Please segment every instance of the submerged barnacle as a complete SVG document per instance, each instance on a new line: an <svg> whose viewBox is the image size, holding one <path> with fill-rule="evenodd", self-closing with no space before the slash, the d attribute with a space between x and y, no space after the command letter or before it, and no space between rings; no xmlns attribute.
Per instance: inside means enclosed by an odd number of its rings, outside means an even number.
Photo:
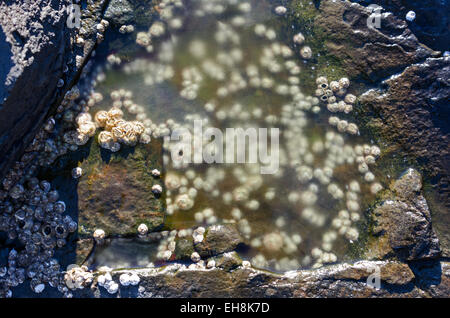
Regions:
<svg viewBox="0 0 450 318"><path fill-rule="evenodd" d="M299 45L303 44L305 40L305 38L302 33L296 33L298 34L294 35L293 39L294 43L298 44Z"/></svg>
<svg viewBox="0 0 450 318"><path fill-rule="evenodd" d="M280 251L284 243L283 241L283 237L278 233L274 232L267 234L263 237L263 243L265 248L270 251L275 252Z"/></svg>
<svg viewBox="0 0 450 318"><path fill-rule="evenodd" d="M276 14L281 15L282 15L286 14L287 10L287 8L283 6L277 6L275 9Z"/></svg>
<svg viewBox="0 0 450 318"><path fill-rule="evenodd" d="M312 57L312 51L310 47L309 46L305 46L301 48L300 53L301 57L304 59L311 59Z"/></svg>
<svg viewBox="0 0 450 318"><path fill-rule="evenodd" d="M161 194L163 190L161 186L157 184L157 185L152 186L152 192L156 195L157 195Z"/></svg>

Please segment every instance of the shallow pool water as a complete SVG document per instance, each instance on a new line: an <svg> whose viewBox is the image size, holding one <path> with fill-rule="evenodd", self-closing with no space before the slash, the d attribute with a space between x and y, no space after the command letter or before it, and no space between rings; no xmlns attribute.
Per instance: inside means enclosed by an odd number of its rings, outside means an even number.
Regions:
<svg viewBox="0 0 450 318"><path fill-rule="evenodd" d="M296 43L281 33L284 16L275 14L275 7L266 1L163 1L159 9L161 17L149 28L126 34L140 42L124 57L118 52L108 52L107 62L99 72L96 92L103 94L103 100L90 110L93 116L99 110L109 110L113 105L122 109L126 119L142 121L152 138L165 138L164 146L166 217L164 230L176 231L161 243L149 246L131 241L116 241L96 252L96 266L125 267L146 266L170 259L171 237L192 235L192 230L198 227L225 223L234 224L244 238L247 248L240 249L240 256L256 267L277 271L320 266L342 260L359 237L367 205L374 197L373 187L376 182L369 173L372 167L364 163L376 158L377 149L366 137L347 133L330 124L330 116L338 116L341 121L349 116L345 113L331 113L324 102L305 92L311 83L301 82L299 73L314 66L299 54L305 44ZM272 174L261 174L262 163L222 164L188 164L172 161L172 151L176 150L182 162L188 152L180 153L183 144L170 140L170 134L181 128L193 131L194 120L201 120L204 128L213 127L225 132L226 128L279 128L279 142L278 169ZM120 90L132 92L124 100L119 98ZM204 147L215 143L210 137L202 140ZM269 138L269 150L274 141ZM327 81L340 81L336 78Z"/></svg>

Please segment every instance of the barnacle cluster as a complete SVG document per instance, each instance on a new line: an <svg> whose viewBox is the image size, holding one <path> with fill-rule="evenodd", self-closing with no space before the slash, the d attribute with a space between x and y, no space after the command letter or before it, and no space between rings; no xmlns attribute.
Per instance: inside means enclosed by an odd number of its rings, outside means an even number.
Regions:
<svg viewBox="0 0 450 318"><path fill-rule="evenodd" d="M78 289L82 289L87 286L91 284L95 276L90 272L86 266L69 265L66 270L66 272L64 275L64 281L67 287L72 290Z"/></svg>
<svg viewBox="0 0 450 318"><path fill-rule="evenodd" d="M6 232L10 240L16 239L22 244L23 248L10 250L8 260L8 268L1 268L0 285L8 289L0 292L7 296L10 292L8 288L16 286L29 278L31 289L37 293L43 292L46 283L53 287L63 288L60 283L60 266L54 256L54 249L65 245L67 236L77 230L77 224L69 215L65 214L66 204L59 199L58 191L51 189L50 183L44 180L40 181L34 177L28 180L25 186L18 182L8 192L0 191L1 198L0 207L1 212L0 219L0 231Z"/></svg>
<svg viewBox="0 0 450 318"><path fill-rule="evenodd" d="M316 78L317 89L316 92L316 96L320 97L320 100L327 103L327 108L330 112L335 113L339 112L349 114L353 109L353 105L356 101L356 97L352 94L347 94L347 90L350 85L350 82L348 78L342 78L338 81L331 81L329 84L327 78L323 76ZM329 124L336 127L339 132L346 132L353 135L357 135L359 132L357 125L353 123L348 123L348 121L339 119L336 115L329 117ZM338 101L339 97L343 100Z"/></svg>

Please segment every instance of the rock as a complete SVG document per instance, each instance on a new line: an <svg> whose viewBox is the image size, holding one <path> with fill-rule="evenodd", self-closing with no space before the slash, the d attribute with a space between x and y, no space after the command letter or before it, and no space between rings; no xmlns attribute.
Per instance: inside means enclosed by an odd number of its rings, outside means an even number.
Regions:
<svg viewBox="0 0 450 318"><path fill-rule="evenodd" d="M139 297L186 297L190 298L205 297L225 297L229 298L240 297L283 297L287 298L300 297L344 297L348 298L359 297L448 297L448 287L449 267L444 262L440 265L439 278L442 272L441 283L431 286L423 286L423 290L414 284L419 278L411 271L407 265L396 262L384 261L362 261L354 264L342 264L330 266L314 270L307 270L295 272L290 272L284 275L275 274L250 268L236 267L231 271L215 268L211 270L183 270L177 265L171 265L161 269L144 269L136 271L140 278L139 289ZM74 297L98 297L108 296L96 292L98 285L92 288L74 291ZM367 278L373 273L376 268L380 269L381 287L377 289L367 284ZM127 288L121 286L119 290L119 297L128 297ZM115 281L124 271L118 271L113 274Z"/></svg>
<svg viewBox="0 0 450 318"><path fill-rule="evenodd" d="M409 261L422 259L435 258L440 255L439 244L438 239L431 226L431 215L426 201L420 192L421 188L421 177L419 173L412 169L410 169L391 186L392 192L385 201L375 208L374 213L376 225L373 230L374 234L385 238L389 244L384 244L382 239L383 250L378 250L380 257L384 257L393 251L400 259Z"/></svg>
<svg viewBox="0 0 450 318"><path fill-rule="evenodd" d="M395 192L398 197L404 200L412 200L420 194L422 187L421 175L415 170L410 168L397 180L395 182L392 188Z"/></svg>
<svg viewBox="0 0 450 318"><path fill-rule="evenodd" d="M320 13L314 21L315 26L322 30L326 47L331 55L335 56L341 63L343 68L348 72L348 76L352 78L360 77L370 81L376 82L402 70L413 63L417 63L437 53L419 43L417 39L409 29L407 23L391 14L383 15L381 29L367 27L367 20L370 14L369 10L360 5L346 1L329 1L321 1L319 9Z"/></svg>
<svg viewBox="0 0 450 318"><path fill-rule="evenodd" d="M431 297L448 297L450 294L450 262L428 262L424 264L419 264L414 267L413 270L417 270L420 278L418 281L418 286L425 290L429 293Z"/></svg>
<svg viewBox="0 0 450 318"><path fill-rule="evenodd" d="M231 271L242 265L242 260L238 255L237 253L233 251L234 252L229 252L222 254L214 259L215 261L215 266L222 269L226 271Z"/></svg>
<svg viewBox="0 0 450 318"><path fill-rule="evenodd" d="M87 259L90 254L93 250L94 246L94 241L90 237L86 239L74 239L70 241L63 247L55 251L55 256L58 260L62 268L66 268L68 265L75 264L81 266Z"/></svg>
<svg viewBox="0 0 450 318"><path fill-rule="evenodd" d="M175 255L175 259L178 260L190 260L191 258L192 253L194 252L194 248L192 240L184 239L180 239L176 241L176 245L174 253Z"/></svg>
<svg viewBox="0 0 450 318"><path fill-rule="evenodd" d="M426 189L427 198L433 209L433 219L436 230L440 238L444 254L450 256L450 234L448 230L450 226L450 171L449 167L450 157L449 145L450 132L447 126L450 120L448 108L448 101L450 97L450 58L428 58L424 63L411 65L400 74L385 81L385 89L377 90L371 90L361 96L361 113L369 113L376 114L374 119L369 120L368 126L378 133L380 137L391 144L390 149L396 152L401 151L416 159L422 165L426 180L432 185Z"/></svg>
<svg viewBox="0 0 450 318"><path fill-rule="evenodd" d="M408 23L408 27L412 30L419 40L422 43L436 50L444 51L448 49L448 40L450 36L450 30L448 27L449 22L448 7L448 2L437 0L410 0L406 2L399 0L354 0L351 2L356 2L366 6L372 4L376 4L382 6L384 10L392 12L398 17L404 19L408 11L412 10L416 12L417 16L413 23Z"/></svg>
<svg viewBox="0 0 450 318"><path fill-rule="evenodd" d="M146 224L150 232L162 226L164 219L164 197L156 198L151 189L154 184L162 184L163 180L153 178L150 171L155 168L162 169L161 141L155 139L147 145L139 145L131 149L123 148L118 154L113 154L100 148L95 140L92 143L89 155L80 165L85 173L80 179L77 187L78 197L78 209L79 231L80 237L89 236L98 228L102 229L110 236L137 236L137 228L141 223Z"/></svg>
<svg viewBox="0 0 450 318"><path fill-rule="evenodd" d="M96 43L95 34L93 26L101 19L102 9L106 0L93 0L81 13L81 23L80 34L83 30L86 45L82 48L72 46L72 38L79 30L75 28L69 29L66 24L68 18L67 11L67 5L73 2L53 0L46 1L31 0L29 1L1 1L0 6L0 56L2 63L0 70L0 180L5 176L15 161L17 161L31 142L51 111L56 109L66 93L77 81ZM58 88L57 86L60 79L64 80L64 85Z"/></svg>
<svg viewBox="0 0 450 318"><path fill-rule="evenodd" d="M237 247L237 245L243 242L243 239L235 227L231 225L214 225L207 228L204 237L203 241L195 245L195 250L203 257L207 257L216 255L227 252L232 251Z"/></svg>
<svg viewBox="0 0 450 318"><path fill-rule="evenodd" d="M58 79L62 77L64 51L68 40L64 32L66 22L65 3L57 0L47 1L32 0L24 2L18 1L0 2L0 55L2 62L0 69L0 176L1 179L13 163L21 154L42 124L50 106L56 99Z"/></svg>
<svg viewBox="0 0 450 318"><path fill-rule="evenodd" d="M133 5L127 0L111 0L105 12L105 18L109 20L110 22L119 26L121 25L133 23L134 19L134 14Z"/></svg>
<svg viewBox="0 0 450 318"><path fill-rule="evenodd" d="M386 262L370 263L363 261L347 267L344 266L342 270L339 270L335 273L331 272L334 279L349 279L359 281L361 280L366 281L375 271L378 267L381 282L394 285L406 285L412 282L415 277L408 265L395 262Z"/></svg>

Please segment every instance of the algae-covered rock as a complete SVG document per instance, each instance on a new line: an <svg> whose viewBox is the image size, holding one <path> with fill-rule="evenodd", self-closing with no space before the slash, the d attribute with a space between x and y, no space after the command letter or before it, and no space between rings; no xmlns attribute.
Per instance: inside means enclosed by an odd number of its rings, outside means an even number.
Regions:
<svg viewBox="0 0 450 318"><path fill-rule="evenodd" d="M207 228L205 233L203 241L195 245L195 249L202 257L206 257L216 255L234 250L237 246L239 244L243 242L243 239L235 227L231 225L214 225Z"/></svg>
<svg viewBox="0 0 450 318"><path fill-rule="evenodd" d="M184 238L176 241L176 245L174 253L175 255L175 259L178 260L190 260L191 258L192 253L194 252L194 248L192 240L184 239Z"/></svg>
<svg viewBox="0 0 450 318"><path fill-rule="evenodd" d="M78 207L79 233L80 237L92 235L95 229L101 228L110 236L125 236L136 235L138 226L142 223L146 224L150 231L162 226L164 218L164 198L156 198L151 190L153 185L163 183L160 179L156 179L150 174L153 169L162 170L161 141L153 140L149 145L139 145L131 149L123 149L115 154L99 148L96 142L92 143L89 155L80 165L84 171L77 188L78 198Z"/></svg>

